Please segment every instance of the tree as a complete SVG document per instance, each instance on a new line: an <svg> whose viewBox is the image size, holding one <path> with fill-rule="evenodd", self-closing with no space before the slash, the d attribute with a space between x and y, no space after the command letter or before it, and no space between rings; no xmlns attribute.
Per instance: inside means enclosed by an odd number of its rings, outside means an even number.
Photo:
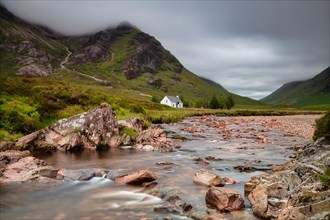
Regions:
<svg viewBox="0 0 330 220"><path fill-rule="evenodd" d="M156 96L152 96L151 101L153 102L157 102L158 104L159 100Z"/></svg>
<svg viewBox="0 0 330 220"><path fill-rule="evenodd" d="M221 105L220 104L220 103L216 97L214 94L209 102L209 108L214 109L219 109Z"/></svg>
<svg viewBox="0 0 330 220"><path fill-rule="evenodd" d="M227 96L229 97L226 97L225 101L225 105L226 109L230 110L230 109L234 107L235 104L233 99L232 96Z"/></svg>
<svg viewBox="0 0 330 220"><path fill-rule="evenodd" d="M328 111L324 116L316 120L316 130L315 128L313 139L316 140L321 137L325 137L327 141L329 141L330 143L330 111Z"/></svg>

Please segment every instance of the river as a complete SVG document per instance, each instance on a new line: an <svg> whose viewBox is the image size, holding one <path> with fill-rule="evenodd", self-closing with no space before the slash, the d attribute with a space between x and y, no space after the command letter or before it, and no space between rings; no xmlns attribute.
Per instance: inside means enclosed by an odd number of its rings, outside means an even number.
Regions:
<svg viewBox="0 0 330 220"><path fill-rule="evenodd" d="M292 148L296 145L306 143L304 139L293 135L289 135L280 129L265 127L260 123L252 123L242 126L238 123L227 124L225 132L213 127L202 121L187 119L180 123L161 126L168 131L170 136L174 134L186 138L186 140L177 140L178 150L170 153L148 152L137 151L131 148L123 149L111 149L103 152L85 151L78 153L70 153L56 152L51 155L43 155L39 157L55 168L77 169L94 168L101 168L111 170L138 168L147 168L156 172L158 176L158 187L177 194L193 206L196 212L206 212L205 199L205 194L208 188L203 186L196 185L193 181L194 173L200 169L209 169L223 177L228 176L240 180L238 184L228 185L224 187L232 188L244 195L244 183L254 176L260 174L265 171L245 172L240 172L233 167L239 165L249 165L262 170L270 170L272 164L280 164L286 162L289 156L293 154ZM144 218L157 219L191 219L187 217L165 213L157 213L152 210L158 206L167 205L168 203L159 198L147 194L142 187L119 185L108 179L99 177L95 177L88 181L81 181L67 182L55 186L30 183L5 185L1 186L0 219L130 219L140 219ZM225 214L226 219L259 219L253 216L248 200L245 198L246 209ZM212 156L220 160L208 160L209 164L204 166L193 160L198 157L204 158L208 156ZM155 164L161 161L166 161L174 163L166 167ZM225 123L229 118L216 118L218 122ZM196 129L193 133L181 128L192 128ZM224 138L228 132L230 130L230 138Z"/></svg>

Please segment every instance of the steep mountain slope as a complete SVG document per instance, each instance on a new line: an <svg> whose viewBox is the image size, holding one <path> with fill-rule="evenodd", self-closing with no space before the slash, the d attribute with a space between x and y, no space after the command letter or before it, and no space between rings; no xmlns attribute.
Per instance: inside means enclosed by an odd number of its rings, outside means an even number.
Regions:
<svg viewBox="0 0 330 220"><path fill-rule="evenodd" d="M268 104L285 105L301 106L324 105L330 105L330 66L323 71L315 76L311 79L303 81L292 82L284 84L284 85L265 98L261 99L261 101Z"/></svg>
<svg viewBox="0 0 330 220"><path fill-rule="evenodd" d="M110 29L96 33L88 38L68 38L69 45L75 45L69 49L73 51L69 61L69 68L99 78L108 82L116 89L121 88L130 89L151 95L160 97L166 94L181 95L189 99L207 99L213 94L220 96L226 96L230 93L223 88L211 83L203 80L183 67L183 65L153 37L127 24L120 25L116 28Z"/></svg>

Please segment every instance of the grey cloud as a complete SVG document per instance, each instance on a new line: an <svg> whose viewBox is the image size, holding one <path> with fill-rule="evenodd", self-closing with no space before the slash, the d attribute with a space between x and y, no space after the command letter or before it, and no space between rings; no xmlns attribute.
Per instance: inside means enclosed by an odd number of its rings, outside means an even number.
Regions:
<svg viewBox="0 0 330 220"><path fill-rule="evenodd" d="M27 1L13 1L5 0L1 2L10 10L19 16L30 21L46 25L60 32L73 35L94 32L117 24L122 21L128 21L142 30L154 36L183 63L186 68L197 74L211 79L221 84L227 89L232 92L258 99L272 92L286 82L310 78L329 66L330 54L329 34L330 30L329 1Z"/></svg>

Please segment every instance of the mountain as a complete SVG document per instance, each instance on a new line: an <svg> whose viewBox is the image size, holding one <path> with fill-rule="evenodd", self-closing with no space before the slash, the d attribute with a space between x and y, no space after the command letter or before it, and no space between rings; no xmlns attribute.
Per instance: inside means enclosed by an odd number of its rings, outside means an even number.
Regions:
<svg viewBox="0 0 330 220"><path fill-rule="evenodd" d="M278 89L268 96L260 100L261 101L268 104L281 105L290 105L298 107L306 106L325 105L330 105L330 66L323 71L312 78L304 81L299 81L287 83Z"/></svg>
<svg viewBox="0 0 330 220"><path fill-rule="evenodd" d="M106 86L110 93L120 94L120 90L126 90L144 94L148 96L181 95L188 99L207 99L214 94L221 98L232 94L215 83L203 79L189 71L180 63L178 59L162 46L160 42L148 34L127 23L123 23L114 28L110 28L93 34L76 37L66 37L54 32L48 28L28 23L18 18L1 6L0 24L1 28L1 43L0 47L2 74L8 77L15 78L19 81L24 77L37 77L46 76L45 82L50 79L57 80L62 77L62 82L69 82L77 85L81 83L96 86ZM232 95L237 104L259 104L256 101L243 97ZM29 80L42 82L43 80L30 78ZM65 66L59 65L65 61ZM80 82L74 80L79 77Z"/></svg>

